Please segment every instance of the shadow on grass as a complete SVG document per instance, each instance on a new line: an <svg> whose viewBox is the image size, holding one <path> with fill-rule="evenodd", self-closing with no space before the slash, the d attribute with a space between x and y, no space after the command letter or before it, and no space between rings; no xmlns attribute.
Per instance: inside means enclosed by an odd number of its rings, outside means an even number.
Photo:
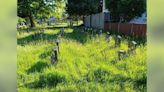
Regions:
<svg viewBox="0 0 164 92"><path fill-rule="evenodd" d="M83 44L87 41L88 37L89 34L83 33L78 30L79 31L75 31L75 28L74 31L71 33L66 33L64 36L65 39L69 39L76 40L78 42L82 43Z"/></svg>
<svg viewBox="0 0 164 92"><path fill-rule="evenodd" d="M36 80L33 82L25 84L26 87L31 88L35 88L33 89L39 88L43 88L47 87L50 88L55 87L58 85L56 84L62 83L66 83L67 81L66 76L62 74L58 73L50 73L46 74L42 74L39 76L39 80Z"/></svg>
<svg viewBox="0 0 164 92"><path fill-rule="evenodd" d="M75 40L78 42L82 43L83 45L87 40L87 39L91 37L91 33L93 37L94 36L97 34L93 34L90 32L85 33L87 32L81 32L82 29L79 29L82 27L73 27L73 32L69 33L65 33L63 37L66 39ZM56 39L58 34L59 33L55 34L43 34L42 38L41 36L36 37L36 39L33 39L32 35L26 36L28 37L18 38L17 43L18 45L22 45L23 46L32 42L37 43L40 41L52 41ZM146 39L134 39L133 37L127 36L122 35L122 38L125 39L132 40L130 41L134 40L139 44L137 45L144 44L146 43ZM62 27L55 28L57 27L51 27L46 29L54 29L54 32L56 29L60 29ZM118 35L116 34L111 34L114 35ZM64 28L69 28L67 27L66 27ZM103 34L105 32L104 30Z"/></svg>
<svg viewBox="0 0 164 92"><path fill-rule="evenodd" d="M44 59L48 57L49 56L51 56L52 52L53 51L47 51L39 55L40 60L41 59Z"/></svg>
<svg viewBox="0 0 164 92"><path fill-rule="evenodd" d="M49 66L48 65L46 62L44 62L38 61L37 63L30 67L27 71L28 75L30 73L38 72L42 72L43 69Z"/></svg>
<svg viewBox="0 0 164 92"><path fill-rule="evenodd" d="M55 34L49 35L51 34L44 34L41 36L39 36L34 39L32 36L33 35L26 36L28 37L18 38L17 40L17 44L19 45L23 45L21 46L26 45L32 42L36 43L40 41L51 41L56 39L57 37L57 35Z"/></svg>
<svg viewBox="0 0 164 92"><path fill-rule="evenodd" d="M33 39L32 35L26 36L28 37L18 38L17 43L18 45L22 45L23 46L28 44L32 42L36 43L40 41L52 41L56 39L58 34L59 33L55 34L43 34L41 38L41 36L39 36L34 39ZM81 30L76 31L78 30L74 29L73 32L69 33L65 33L63 37L67 39L74 40L75 40L83 44L84 43L87 41L87 38L89 34L83 33L79 31Z"/></svg>

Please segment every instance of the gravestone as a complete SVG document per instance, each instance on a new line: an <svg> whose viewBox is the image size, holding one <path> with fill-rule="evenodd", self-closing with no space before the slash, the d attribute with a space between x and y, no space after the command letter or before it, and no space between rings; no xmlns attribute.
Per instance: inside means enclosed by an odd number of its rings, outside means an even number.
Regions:
<svg viewBox="0 0 164 92"><path fill-rule="evenodd" d="M136 48L137 44L135 41L130 41L128 44L128 53L130 54L131 53L135 53Z"/></svg>
<svg viewBox="0 0 164 92"><path fill-rule="evenodd" d="M57 51L57 47L56 46L53 50L54 54L51 56L51 63L53 64L58 62L58 57L57 53L58 55Z"/></svg>
<svg viewBox="0 0 164 92"><path fill-rule="evenodd" d="M99 33L100 36L102 34L102 30L100 30Z"/></svg>
<svg viewBox="0 0 164 92"><path fill-rule="evenodd" d="M106 36L107 42L110 42L111 37L109 32L108 31Z"/></svg>
<svg viewBox="0 0 164 92"><path fill-rule="evenodd" d="M121 43L121 40L122 38L119 34L115 39L115 45L116 47L120 47Z"/></svg>
<svg viewBox="0 0 164 92"><path fill-rule="evenodd" d="M64 34L64 27L62 27L60 31L62 37Z"/></svg>
<svg viewBox="0 0 164 92"><path fill-rule="evenodd" d="M95 36L97 32L97 29L95 29L94 32Z"/></svg>
<svg viewBox="0 0 164 92"><path fill-rule="evenodd" d="M60 47L59 46L60 40L58 39L57 38L56 43L58 49L58 53L60 53L60 48L59 50Z"/></svg>
<svg viewBox="0 0 164 92"><path fill-rule="evenodd" d="M51 64L54 64L55 62L55 56L53 54L51 57Z"/></svg>
<svg viewBox="0 0 164 92"><path fill-rule="evenodd" d="M119 50L118 53L118 58L119 60L123 59L126 55L126 51L124 50Z"/></svg>

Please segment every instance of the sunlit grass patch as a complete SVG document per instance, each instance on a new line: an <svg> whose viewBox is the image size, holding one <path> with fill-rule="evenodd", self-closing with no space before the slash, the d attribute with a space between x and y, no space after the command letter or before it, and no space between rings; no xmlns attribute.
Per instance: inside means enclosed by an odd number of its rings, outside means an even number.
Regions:
<svg viewBox="0 0 164 92"><path fill-rule="evenodd" d="M146 44L138 44L136 51L136 53L128 55L123 59L119 60L117 50L123 50L128 51L128 40L124 38L121 43L120 47L115 47L115 42L113 37L110 42L107 42L105 32L101 35L96 35L92 36L87 33L83 33L78 30L75 31L74 29L66 28L64 36L60 40L59 47L60 45L60 54L58 54L58 62L55 66L51 64L51 56L53 53L53 49L56 45L55 40L56 42L57 35L61 29L52 29L46 30L42 39L40 38L33 40L30 35L31 35L35 32L26 33L22 34L18 34L17 56L18 58L17 62L18 86L18 91L34 91L39 92L62 91L71 91L75 92L77 91L102 92L111 90L112 91L127 91L127 92L145 91L146 87L146 52L147 48Z"/></svg>

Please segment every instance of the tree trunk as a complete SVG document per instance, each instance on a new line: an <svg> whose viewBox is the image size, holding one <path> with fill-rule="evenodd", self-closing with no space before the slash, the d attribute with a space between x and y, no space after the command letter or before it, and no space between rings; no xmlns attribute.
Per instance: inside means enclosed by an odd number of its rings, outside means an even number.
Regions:
<svg viewBox="0 0 164 92"><path fill-rule="evenodd" d="M35 27L35 24L32 16L29 16L30 23L31 27Z"/></svg>

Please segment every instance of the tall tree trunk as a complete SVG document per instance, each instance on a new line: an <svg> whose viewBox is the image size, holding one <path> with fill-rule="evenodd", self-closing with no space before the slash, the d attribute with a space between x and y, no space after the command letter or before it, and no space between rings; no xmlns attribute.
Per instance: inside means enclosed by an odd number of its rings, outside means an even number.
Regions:
<svg viewBox="0 0 164 92"><path fill-rule="evenodd" d="M31 27L35 27L35 24L32 16L29 16L30 23Z"/></svg>

